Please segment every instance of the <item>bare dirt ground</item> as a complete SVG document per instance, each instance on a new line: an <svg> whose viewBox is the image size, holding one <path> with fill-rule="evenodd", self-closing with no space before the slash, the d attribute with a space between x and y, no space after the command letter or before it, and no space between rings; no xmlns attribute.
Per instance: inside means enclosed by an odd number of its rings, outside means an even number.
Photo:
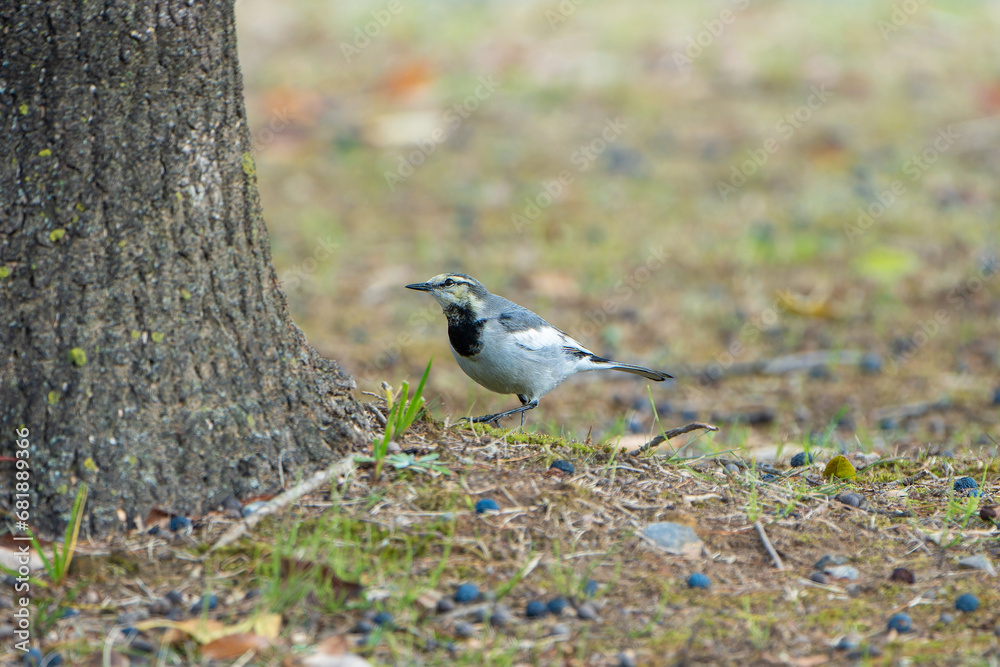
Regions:
<svg viewBox="0 0 1000 667"><path fill-rule="evenodd" d="M998 535L992 516L1000 469L1000 290L997 234L1000 90L997 6L875 2L667 3L400 3L383 26L379 7L239 0L240 42L259 183L282 287L310 342L354 373L363 392L417 377L434 357L427 390L430 415L396 440L399 469L365 464L266 518L231 545L209 551L252 498L205 517L153 516L142 530L101 542L84 535L64 585L34 587L41 652L70 664L255 665L470 664L660 665L995 664L999 661ZM451 359L440 308L402 285L455 269L473 274L495 292L529 307L600 354L672 372L677 382L649 387L637 379L597 373L568 380L529 414L526 432L450 426L461 417L513 408L515 401L475 387ZM695 421L713 422L720 431L687 433L649 457L626 454L661 431ZM697 538L680 556L653 544L646 531L657 522L689 527ZM0 665L23 664L0 617ZM840 454L859 470L853 479L828 478L825 466ZM528 616L527 604L559 600L562 612ZM13 588L0 585L0 614L15 602ZM462 583L479 589L468 603L453 600ZM975 479L978 497L954 488L962 477ZM977 596L975 612L955 608L963 593ZM808 449L815 463L792 468L792 457ZM687 586L696 572L708 576L708 589ZM499 512L476 513L482 499L495 500ZM549 469L557 459L572 463L570 474Z"/></svg>

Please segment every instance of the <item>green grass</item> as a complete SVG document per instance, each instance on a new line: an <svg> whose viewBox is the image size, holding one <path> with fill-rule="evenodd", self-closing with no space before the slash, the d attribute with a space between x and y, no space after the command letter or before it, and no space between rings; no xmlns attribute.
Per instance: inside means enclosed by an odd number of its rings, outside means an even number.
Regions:
<svg viewBox="0 0 1000 667"><path fill-rule="evenodd" d="M52 542L52 554L51 558L47 556L41 544L30 529L26 530L34 552L42 559L43 568L48 578L48 582L32 577L32 583L45 587L51 586L61 587L66 581L76 548L85 508L88 489L87 484L81 484L78 489L65 530L62 543ZM2 570L8 574L16 577L18 573L6 567L0 566Z"/></svg>
<svg viewBox="0 0 1000 667"><path fill-rule="evenodd" d="M373 461L376 466L375 478L378 479L386 462L389 443L400 436L415 422L426 402L423 393L430 371L434 359L430 359L412 397L409 394L409 383L404 380L397 396L390 387L385 389L385 401L389 410L386 419L386 424L382 438L373 442L373 455L369 457L358 457L357 461ZM397 469L411 467L416 470L425 471L441 471L433 462L436 457L424 457L420 460L395 457L387 462Z"/></svg>

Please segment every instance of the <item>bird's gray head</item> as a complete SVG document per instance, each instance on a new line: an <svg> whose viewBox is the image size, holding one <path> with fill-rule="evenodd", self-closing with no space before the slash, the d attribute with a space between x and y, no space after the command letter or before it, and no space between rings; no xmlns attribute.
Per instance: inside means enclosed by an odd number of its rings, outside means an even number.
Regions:
<svg viewBox="0 0 1000 667"><path fill-rule="evenodd" d="M435 276L424 283L417 283L406 285L408 289L430 292L446 312L450 307L479 312L490 294L486 288L478 281L467 274L457 273L446 273Z"/></svg>

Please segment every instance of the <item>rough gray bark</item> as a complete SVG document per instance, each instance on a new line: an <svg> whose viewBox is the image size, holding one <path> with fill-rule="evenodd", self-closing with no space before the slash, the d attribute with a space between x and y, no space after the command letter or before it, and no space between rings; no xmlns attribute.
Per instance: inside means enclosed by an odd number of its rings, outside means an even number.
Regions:
<svg viewBox="0 0 1000 667"><path fill-rule="evenodd" d="M271 263L268 239L260 211L238 66L232 2L32 0L0 6L0 453L13 455L16 427L30 431L32 525L46 533L61 528L79 480L91 484L88 511L93 531L117 527L119 509L132 521L154 506L195 514L218 505L229 494L244 497L276 489L279 457L287 478L324 463L363 440L367 426L350 394L354 382L332 362L319 357L292 324ZM13 508L13 463L0 461L0 509Z"/></svg>

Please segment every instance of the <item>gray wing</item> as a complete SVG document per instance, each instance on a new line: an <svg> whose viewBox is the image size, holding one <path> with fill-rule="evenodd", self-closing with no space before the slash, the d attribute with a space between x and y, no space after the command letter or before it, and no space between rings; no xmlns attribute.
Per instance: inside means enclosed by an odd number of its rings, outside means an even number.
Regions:
<svg viewBox="0 0 1000 667"><path fill-rule="evenodd" d="M527 309L511 303L512 308L507 309L496 318L499 323L507 332L512 333L533 329L541 329L551 327L545 320L533 312Z"/></svg>
<svg viewBox="0 0 1000 667"><path fill-rule="evenodd" d="M549 349L554 352L558 350L580 356L592 356L591 352L533 312L509 301L510 306L502 312L496 319L505 332L509 334L513 343L524 350L538 351Z"/></svg>

